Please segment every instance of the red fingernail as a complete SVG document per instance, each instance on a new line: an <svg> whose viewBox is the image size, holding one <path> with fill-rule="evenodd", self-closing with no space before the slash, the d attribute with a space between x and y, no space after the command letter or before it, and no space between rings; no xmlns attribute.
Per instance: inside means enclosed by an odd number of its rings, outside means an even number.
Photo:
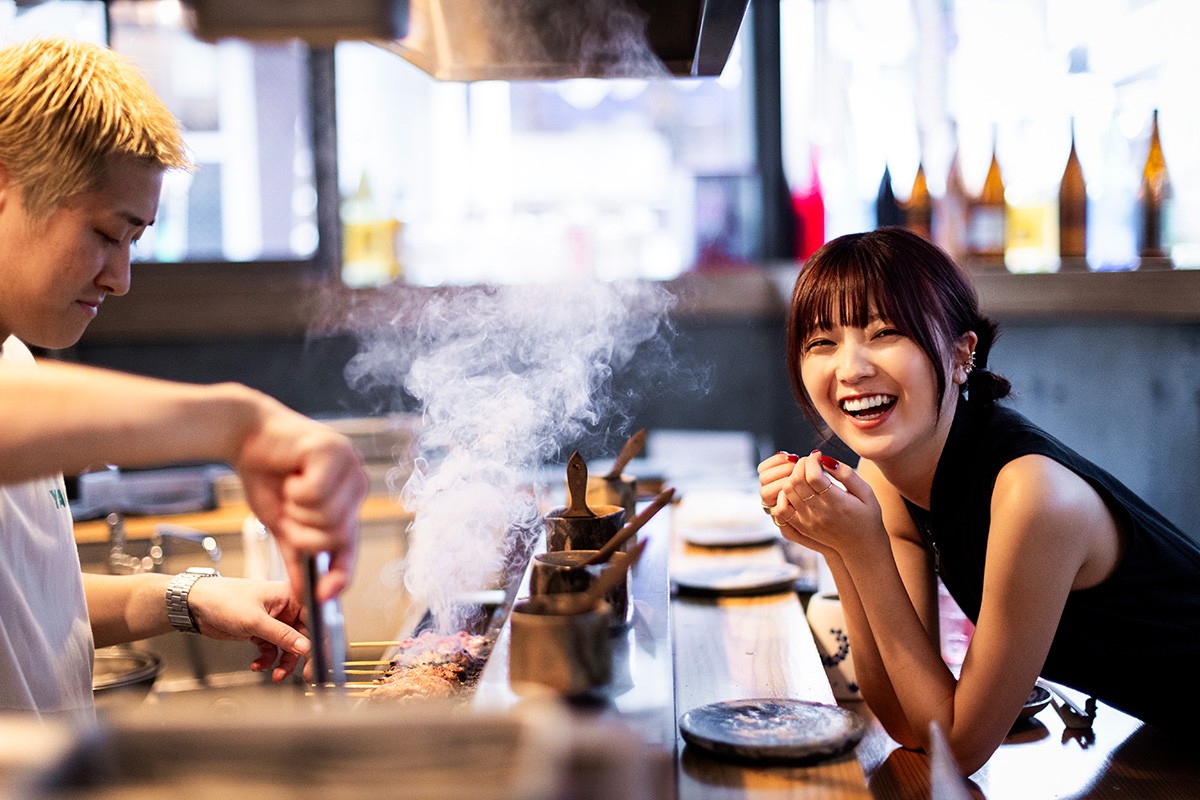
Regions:
<svg viewBox="0 0 1200 800"><path fill-rule="evenodd" d="M780 450L780 454L785 456L786 460L792 463L797 463L800 457L798 455L781 451Z"/></svg>
<svg viewBox="0 0 1200 800"><path fill-rule="evenodd" d="M822 455L820 458L821 463L824 468L829 471L836 471L839 466L839 462L835 459L826 455Z"/></svg>

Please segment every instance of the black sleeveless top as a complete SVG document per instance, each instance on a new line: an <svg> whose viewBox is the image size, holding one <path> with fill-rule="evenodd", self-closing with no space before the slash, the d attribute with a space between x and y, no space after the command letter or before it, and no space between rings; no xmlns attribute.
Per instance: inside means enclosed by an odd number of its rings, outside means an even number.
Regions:
<svg viewBox="0 0 1200 800"><path fill-rule="evenodd" d="M1113 477L1010 409L996 404L976 405L960 399L947 443L936 468L929 512L908 502L908 509L934 558L935 568L958 605L974 623L979 619L990 518L991 495L997 475L1006 463L1027 454L1047 456L1081 476L1100 494L1126 536L1126 552L1113 574L1100 585L1070 593L1041 675L1090 694L1147 722L1174 729L1191 723L1200 709L1200 546Z"/></svg>

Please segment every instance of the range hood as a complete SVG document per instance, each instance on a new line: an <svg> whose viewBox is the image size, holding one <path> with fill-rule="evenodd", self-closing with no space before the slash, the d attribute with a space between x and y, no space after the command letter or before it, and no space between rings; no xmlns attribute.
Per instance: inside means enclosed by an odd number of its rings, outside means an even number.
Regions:
<svg viewBox="0 0 1200 800"><path fill-rule="evenodd" d="M299 38L320 47L342 40L370 40L396 53L436 78L450 81L552 79L606 77L716 76L724 68L749 0L192 0L196 33L203 38L238 37L255 41Z"/></svg>

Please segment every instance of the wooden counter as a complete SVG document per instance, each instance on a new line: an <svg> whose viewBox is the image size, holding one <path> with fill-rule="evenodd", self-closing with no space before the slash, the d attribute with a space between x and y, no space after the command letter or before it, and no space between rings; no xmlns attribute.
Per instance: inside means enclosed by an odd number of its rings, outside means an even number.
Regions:
<svg viewBox="0 0 1200 800"><path fill-rule="evenodd" d="M753 548L711 549L688 546L674 528L674 508L652 520L645 533L651 544L633 576L638 617L632 629L616 643L618 687L598 704L574 709L579 714L614 717L630 725L674 765L674 796L683 800L759 800L787 798L874 798L878 800L914 800L942 796L932 785L929 757L900 747L883 730L863 702L840 703L869 721L868 734L853 752L833 760L805 767L757 767L714 759L687 746L678 733L677 718L687 710L716 701L756 697L788 697L835 703L797 594L791 592L752 597L707 598L669 592L668 570L728 559L779 561L783 556L778 545ZM1200 797L1200 764L1188 743L1175 740L1102 703L1092 732L1068 730L1051 705L1015 729L983 768L963 784L971 796L991 800L1035 800L1064 797L1129 798ZM508 626L504 627L475 699L484 707L517 703L507 683Z"/></svg>
<svg viewBox="0 0 1200 800"><path fill-rule="evenodd" d="M786 592L755 597L706 599L671 595L668 571L701 559L783 560L779 546L709 551L684 545L674 528L674 509L660 513L642 532L650 543L632 578L636 617L629 631L614 640L615 682L595 703L574 707L577 714L612 718L630 725L650 746L659 747L673 765L675 796L684 800L707 800L711 798L870 798L866 778L853 752L832 761L805 767L753 767L717 760L688 748L678 734L677 719L686 710L715 701L756 697L792 697L830 703L834 701L796 593ZM476 691L475 703L482 708L503 707L519 702L507 683L509 628L504 626Z"/></svg>
<svg viewBox="0 0 1200 800"><path fill-rule="evenodd" d="M248 507L242 504L232 504L207 511L163 516L124 516L126 536L130 539L150 539L156 524L168 523L214 535L239 533L246 517L251 513ZM401 520L411 516L397 501L387 496L369 496L360 508L360 520L364 522L384 520ZM79 545L106 542L109 537L108 527L104 519L77 523L74 527L76 541Z"/></svg>

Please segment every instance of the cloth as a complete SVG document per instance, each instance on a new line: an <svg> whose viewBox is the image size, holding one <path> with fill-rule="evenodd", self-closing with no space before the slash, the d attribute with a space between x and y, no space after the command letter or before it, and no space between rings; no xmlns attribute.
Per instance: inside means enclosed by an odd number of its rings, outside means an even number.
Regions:
<svg viewBox="0 0 1200 800"><path fill-rule="evenodd" d="M94 718L92 687L93 645L79 561L63 477L56 475L17 484L0 484L0 712L28 712L86 723ZM14 364L33 364L33 357L24 345L10 336L0 354L0 369L11 369Z"/></svg>
<svg viewBox="0 0 1200 800"><path fill-rule="evenodd" d="M992 490L1002 466L1026 454L1039 454L1055 460L1088 481L1106 503L1126 537L1126 551L1111 577L1095 587L1070 593L1042 672L1043 677L1088 693L1147 722L1174 728L1189 724L1200 707L1200 557L1200 546L1111 475L1010 409L996 404L979 405L960 400L949 436L936 470L929 513L910 503L908 509L933 554L936 569L953 598L972 621L977 623L982 597Z"/></svg>

